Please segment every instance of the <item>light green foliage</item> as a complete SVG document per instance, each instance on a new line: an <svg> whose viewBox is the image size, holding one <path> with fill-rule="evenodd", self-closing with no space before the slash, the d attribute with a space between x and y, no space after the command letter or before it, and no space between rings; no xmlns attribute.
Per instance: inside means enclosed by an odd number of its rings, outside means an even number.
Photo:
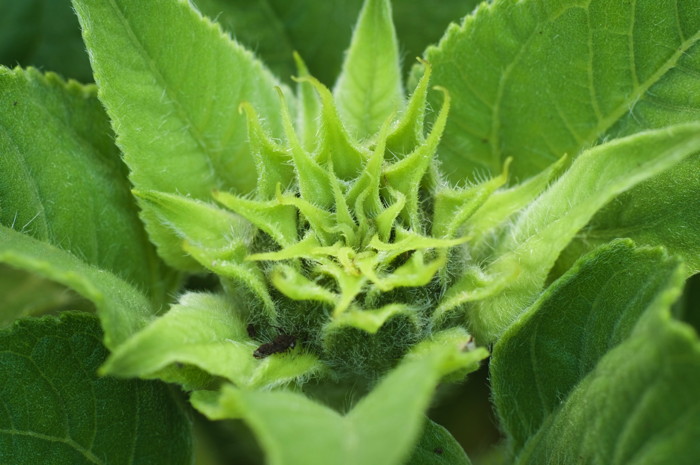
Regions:
<svg viewBox="0 0 700 465"><path fill-rule="evenodd" d="M491 365L495 403L519 464L560 463L599 463L614 464L659 463L694 463L698 452L696 439L700 417L696 393L700 383L700 344L695 333L687 326L671 319L669 309L680 293L684 272L682 265L659 249L635 248L630 241L616 241L589 254L552 286L496 344Z"/></svg>
<svg viewBox="0 0 700 465"><path fill-rule="evenodd" d="M97 377L96 370L108 353L100 342L101 334L98 320L89 314L65 313L59 319L52 317L19 321L13 327L0 331L0 391L3 408L0 417L0 462L15 465L32 465L44 463L55 465L148 463L174 465L191 463L192 442L189 419L177 404L167 386L158 382L135 380L128 381Z"/></svg>
<svg viewBox="0 0 700 465"><path fill-rule="evenodd" d="M696 154L679 164L618 197L595 216L579 236L568 252L581 253L577 249L581 248L587 250L620 236L630 237L640 244L664 244L671 252L680 256L686 261L688 274L700 273L700 244L697 240L697 235L700 230L700 208L682 208L700 204L700 155Z"/></svg>
<svg viewBox="0 0 700 465"><path fill-rule="evenodd" d="M115 350L103 368L103 373L125 377L158 377L173 382L178 382L190 389L200 389L212 386L215 380L211 376L223 378L241 387L254 388L267 388L290 382L297 378L310 376L321 368L315 357L298 349L286 354L271 356L262 360L255 359L252 354L260 344L251 339L246 332L246 325L239 312L243 302L233 303L224 296L211 294L190 294L182 295L178 304L172 307L165 316L157 320ZM201 370L193 370L189 367L195 367Z"/></svg>
<svg viewBox="0 0 700 465"><path fill-rule="evenodd" d="M118 150L114 147L109 122L97 98L95 86L82 86L73 81L66 83L54 74L43 75L34 69L25 70L0 68L0 174L0 223L6 226L66 250L86 263L112 272L149 294L155 305L160 306L169 291L167 273L148 240L136 214L136 205L129 192L126 171L119 158Z"/></svg>
<svg viewBox="0 0 700 465"><path fill-rule="evenodd" d="M390 4L381 0L367 0L361 11L343 67L334 88L334 96L340 114L350 133L358 139L366 139L376 134L387 118L400 111L403 105L403 93L398 46L392 21Z"/></svg>
<svg viewBox="0 0 700 465"><path fill-rule="evenodd" d="M696 120L700 114L700 82L697 78L700 34L700 11L693 2L671 0L630 2L599 0L587 2L575 0L530 0L521 2L501 1L481 5L475 15L467 17L462 25L449 28L439 45L428 49L424 57L434 66L434 82L449 89L460 104L451 114L440 151L445 170L453 181L469 178L479 169L497 173L506 158L513 157L513 175L521 179L533 175L566 153L572 156L601 141L647 129Z"/></svg>
<svg viewBox="0 0 700 465"><path fill-rule="evenodd" d="M81 38L79 24L71 8L71 0L21 0L23 1L0 1L0 64L10 67L19 66L34 66L60 73L64 76L86 82L92 82L92 75L88 58Z"/></svg>
<svg viewBox="0 0 700 465"><path fill-rule="evenodd" d="M100 98L105 105L118 135L117 142L131 171L131 182L140 189L191 195L199 199L208 199L213 188L224 188L248 193L255 187L254 162L247 145L244 118L236 110L243 99L253 99L273 134L280 134L280 105L274 89L277 81L251 54L225 35L217 25L204 19L185 1L158 0L146 3L138 1L111 0L106 2L74 1L90 53L96 82L100 85ZM167 248L171 233L146 209L143 215L147 228L156 245ZM165 253L170 265L187 269L187 265ZM231 85L233 79L242 85Z"/></svg>
<svg viewBox="0 0 700 465"><path fill-rule="evenodd" d="M403 463L411 444L419 435L423 419L422 415L439 380L444 376L456 370L473 371L487 354L485 350L464 351L463 346L469 338L462 330L440 334L436 340L424 342L366 396L346 414L342 415L298 393L252 391L226 386L217 394L207 391L196 392L191 399L195 407L212 419L241 418L248 423L261 441L271 465L319 465L328 463L354 465L373 463L390 465Z"/></svg>

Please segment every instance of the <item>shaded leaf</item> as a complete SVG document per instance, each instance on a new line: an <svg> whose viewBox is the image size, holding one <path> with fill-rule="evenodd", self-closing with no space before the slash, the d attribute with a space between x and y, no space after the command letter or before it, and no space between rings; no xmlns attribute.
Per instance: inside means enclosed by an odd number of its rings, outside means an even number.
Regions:
<svg viewBox="0 0 700 465"><path fill-rule="evenodd" d="M496 344L491 365L495 404L519 464L559 463L595 463L618 464L654 463L693 463L699 451L696 440L700 416L700 405L695 394L700 386L700 343L691 328L670 318L669 308L682 289L684 271L682 265L659 249L635 248L630 241L616 241L589 254L552 286Z"/></svg>
<svg viewBox="0 0 700 465"><path fill-rule="evenodd" d="M108 353L100 343L101 333L97 319L87 314L63 313L60 319L48 317L18 321L13 327L0 332L0 390L3 408L0 414L0 462L16 465L47 463L54 465L147 463L152 464L191 464L192 445L190 420L164 384L137 380L126 381L96 377L96 370Z"/></svg>
<svg viewBox="0 0 700 465"><path fill-rule="evenodd" d="M101 320L105 333L105 345L109 348L114 348L145 325L155 312L146 297L131 285L107 271L88 265L67 252L56 247L0 225L0 263L5 263L13 267L33 273L68 287L93 303Z"/></svg>

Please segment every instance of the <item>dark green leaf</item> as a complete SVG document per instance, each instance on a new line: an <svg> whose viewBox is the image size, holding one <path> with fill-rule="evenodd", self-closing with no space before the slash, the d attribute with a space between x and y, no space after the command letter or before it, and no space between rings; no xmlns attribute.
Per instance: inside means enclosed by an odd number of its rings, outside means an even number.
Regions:
<svg viewBox="0 0 700 465"><path fill-rule="evenodd" d="M520 321L511 327L496 345L491 365L495 404L519 464L563 463L604 464L694 463L700 451L696 439L700 429L700 401L696 395L700 387L700 343L690 328L670 318L669 308L681 291L684 272L682 265L659 249L634 248L630 241L617 241L584 257L540 298Z"/></svg>
<svg viewBox="0 0 700 465"><path fill-rule="evenodd" d="M96 377L96 371L108 353L101 343L101 332L97 319L87 314L63 313L60 319L48 317L18 321L12 328L0 332L0 393L3 407L0 411L0 462L14 465L151 464L178 465L191 463L192 446L190 421L165 385L159 382L127 381Z"/></svg>

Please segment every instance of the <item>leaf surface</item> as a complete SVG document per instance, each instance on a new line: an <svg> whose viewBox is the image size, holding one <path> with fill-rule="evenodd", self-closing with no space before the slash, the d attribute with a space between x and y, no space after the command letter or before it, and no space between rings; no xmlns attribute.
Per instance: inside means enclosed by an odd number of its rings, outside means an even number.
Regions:
<svg viewBox="0 0 700 465"><path fill-rule="evenodd" d="M0 69L0 154L0 223L65 250L88 264L110 271L148 294L157 307L166 299L172 283L172 275L158 258L137 216L135 203L130 193L126 167L122 164L106 114L97 98L94 86L82 86L73 81L65 82L51 72L45 75L34 69Z"/></svg>
<svg viewBox="0 0 700 465"><path fill-rule="evenodd" d="M313 465L330 463L351 465L372 463L399 464L409 456L411 446L419 434L423 418L422 413L427 407L433 391L441 377L457 370L473 371L487 354L483 348L463 353L461 347L468 337L463 331L455 330L442 334L440 338L417 347L415 352L390 373L345 416L300 394L287 391L267 392L242 390L227 385L218 393L199 391L192 396L192 403L211 419L241 418L249 424L259 439L272 465L285 464Z"/></svg>
<svg viewBox="0 0 700 465"><path fill-rule="evenodd" d="M96 377L96 370L108 353L102 345L99 322L94 316L70 312L62 314L60 319L48 317L18 321L13 327L0 331L0 391L2 402L0 413L0 462L16 465L47 463L54 465L101 464L125 464L141 463L174 465L191 463L192 445L190 420L173 398L170 390L162 383L137 380L127 381Z"/></svg>
<svg viewBox="0 0 700 465"><path fill-rule="evenodd" d="M334 88L334 97L341 117L349 132L358 139L366 139L376 134L389 117L397 113L403 106L403 89L396 35L391 18L391 3L387 0L367 0L362 9L339 77Z"/></svg>
<svg viewBox="0 0 700 465"><path fill-rule="evenodd" d="M450 27L438 46L427 49L424 57L433 65L433 82L448 89L456 102L442 140L440 152L445 172L456 182L484 169L497 175L505 158L513 157L513 174L520 179L534 175L564 154L575 156L583 150L603 141L648 129L697 120L700 116L700 44L700 11L694 3L676 0L615 2L603 0L528 0L514 3L503 1L483 4L459 26Z"/></svg>
<svg viewBox="0 0 700 465"><path fill-rule="evenodd" d="M629 237L639 244L654 245L661 244L674 254L682 257L688 266L688 274L700 273L700 239L698 235L700 228L700 153L690 158L661 174L620 195L598 213L577 237L570 251L575 258L582 251L590 250L616 237Z"/></svg>
<svg viewBox="0 0 700 465"><path fill-rule="evenodd" d="M700 386L700 343L690 327L671 319L669 308L682 290L684 271L681 264L660 249L636 248L628 240L614 242L589 254L554 284L496 344L491 365L495 404L518 464L559 463L604 463L609 464L692 463L699 451L696 440L700 416L700 404L695 394Z"/></svg>

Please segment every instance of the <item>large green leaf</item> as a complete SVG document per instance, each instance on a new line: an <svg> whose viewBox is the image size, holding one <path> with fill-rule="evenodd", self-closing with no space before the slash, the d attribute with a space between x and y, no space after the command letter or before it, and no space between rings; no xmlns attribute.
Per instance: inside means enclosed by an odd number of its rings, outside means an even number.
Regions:
<svg viewBox="0 0 700 465"><path fill-rule="evenodd" d="M149 242L136 213L136 205L129 191L126 168L121 162L105 112L97 99L94 86L82 86L73 81L66 83L52 73L44 75L33 69L24 70L0 68L0 199L0 223L66 250L86 263L112 272L149 294L155 305L161 305L169 291L168 273Z"/></svg>
<svg viewBox="0 0 700 465"><path fill-rule="evenodd" d="M669 309L682 290L684 273L683 266L660 249L635 248L630 241L616 241L589 254L552 286L496 344L491 364L492 382L496 407L519 464L554 463L603 463L607 464L694 463L700 450L695 439L700 431L700 402L696 395L700 386L700 343L690 327L671 319Z"/></svg>
<svg viewBox="0 0 700 465"><path fill-rule="evenodd" d="M254 160L247 142L246 118L237 111L241 102L250 101L275 135L281 135L281 102L274 87L279 84L254 56L228 37L217 25L202 17L186 0L159 0L144 2L137 0L75 0L74 4L79 17L99 88L99 95L110 116L134 184L137 188L191 196L198 199L208 199L213 189L233 190L246 193L254 190L256 179ZM152 240L161 247L174 234L162 225L147 209L142 215ZM169 260L170 265L179 266L180 262Z"/></svg>
<svg viewBox="0 0 700 465"><path fill-rule="evenodd" d="M501 417L502 424L517 450L541 427L548 415L557 409L561 400L590 372L607 352L627 338L641 315L647 310L657 297L664 294L675 279L680 267L678 261L670 258L659 249L635 249L629 240L620 240L600 248L583 258L565 275L553 284L521 319L509 329L495 346L491 366L494 400ZM518 386L517 396L509 386Z"/></svg>
<svg viewBox="0 0 700 465"><path fill-rule="evenodd" d="M292 56L293 51L297 51L305 60L312 74L328 86L333 84L340 70L343 58L343 52L349 45L353 28L362 4L360 0L196 0L195 2L203 13L217 20L243 44L258 54L263 60L281 79L286 80L297 73ZM441 0L437 9L433 2L422 0L393 0L393 13L402 53L404 72L415 63L414 57L419 56L427 45L437 42L449 23L457 20L472 11L478 0Z"/></svg>
<svg viewBox="0 0 700 465"><path fill-rule="evenodd" d="M71 8L71 0L21 0L23 1L0 1L0 64L11 67L18 65L23 66L35 66L60 73L64 76L86 82L92 81L92 75L88 58L80 34L79 24Z"/></svg>
<svg viewBox="0 0 700 465"><path fill-rule="evenodd" d="M233 41L215 24L204 18L184 0L157 0L146 2L135 0L75 0L74 5L82 27L84 39L89 51L100 98L106 107L117 135L117 141L132 172L131 179L137 188L192 195L196 198L208 198L213 188L251 192L255 184L255 170L252 156L248 151L245 119L237 110L242 101L251 101L275 135L281 135L280 102L274 86L279 84L252 54Z"/></svg>
<svg viewBox="0 0 700 465"><path fill-rule="evenodd" d="M96 370L108 353L100 343L101 333L97 319L87 314L63 313L60 320L53 317L17 321L13 327L0 332L0 396L2 403L0 414L0 463L23 465L133 464L138 463L175 465L192 463L191 424L186 414L173 398L170 390L163 383L134 380L127 381L96 377Z"/></svg>
<svg viewBox="0 0 700 465"><path fill-rule="evenodd" d="M579 156L568 171L522 212L505 233L494 245L494 261L486 269L493 283L502 283L502 290L474 304L469 310L469 317L476 336L492 342L535 298L544 285L547 275L562 250L599 209L620 193L680 162L700 150L700 123L687 123L666 129L647 131L598 146ZM468 287L471 277L467 276L463 283L459 282L448 291L441 306L445 308L472 300Z"/></svg>
<svg viewBox="0 0 700 465"><path fill-rule="evenodd" d="M563 0L528 0L516 2L503 0L483 5L459 27L450 27L438 47L429 48L424 56L433 65L433 82L448 89L456 102L442 140L440 153L445 171L454 182L474 175L475 170L487 170L496 175L506 157L513 157L513 174L521 178L533 175L566 153L574 155L600 141L646 129L695 120L700 117L700 45L700 10L694 1L666 0L653 1Z"/></svg>
<svg viewBox="0 0 700 465"><path fill-rule="evenodd" d="M463 331L453 330L432 341L424 343L385 378L347 414L343 415L300 394L287 391L268 392L244 390L226 386L218 393L199 391L192 396L193 405L212 419L241 418L249 424L259 439L271 465L312 465L339 464L352 465L377 464L388 465L401 463L409 457L412 443L418 438L423 420L423 413L439 380L445 375L458 370L473 371L486 355L485 349L463 352L463 346L468 337Z"/></svg>
<svg viewBox="0 0 700 465"><path fill-rule="evenodd" d="M150 320L156 311L145 296L128 283L109 272L87 264L69 253L54 246L0 225L0 262L25 271L31 272L72 289L95 305L105 331L105 345L111 349L118 345L140 329Z"/></svg>

